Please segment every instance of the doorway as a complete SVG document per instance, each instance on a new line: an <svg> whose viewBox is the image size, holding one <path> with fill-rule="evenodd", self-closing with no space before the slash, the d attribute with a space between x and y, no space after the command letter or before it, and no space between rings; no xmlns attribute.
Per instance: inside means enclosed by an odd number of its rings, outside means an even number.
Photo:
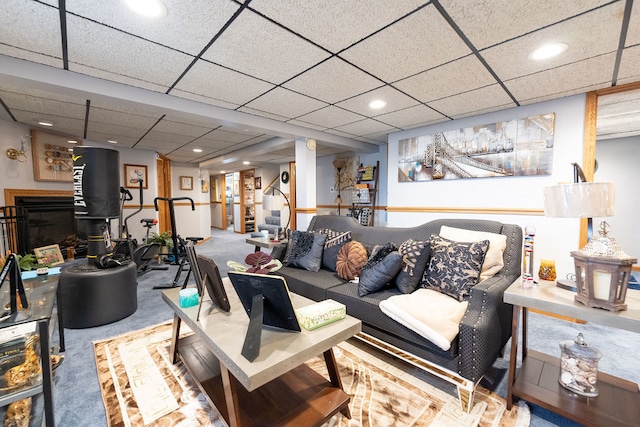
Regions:
<svg viewBox="0 0 640 427"><path fill-rule="evenodd" d="M233 185L233 173L229 173L224 176L224 204L225 208L222 213L225 215L224 221L225 227L222 228L234 232L234 215L233 202L234 198Z"/></svg>

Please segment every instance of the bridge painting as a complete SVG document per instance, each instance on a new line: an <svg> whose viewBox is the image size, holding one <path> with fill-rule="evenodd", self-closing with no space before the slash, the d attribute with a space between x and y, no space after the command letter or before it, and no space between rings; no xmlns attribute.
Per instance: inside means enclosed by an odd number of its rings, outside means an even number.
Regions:
<svg viewBox="0 0 640 427"><path fill-rule="evenodd" d="M555 117L554 113L546 114L492 124L459 129L428 135L399 140L398 175L399 182L431 181L429 180L534 175L551 175L552 169Z"/></svg>

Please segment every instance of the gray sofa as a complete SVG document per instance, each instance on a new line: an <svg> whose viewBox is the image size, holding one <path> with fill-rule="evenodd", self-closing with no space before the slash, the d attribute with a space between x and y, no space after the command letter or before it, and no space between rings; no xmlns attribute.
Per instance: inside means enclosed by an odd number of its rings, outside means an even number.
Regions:
<svg viewBox="0 0 640 427"><path fill-rule="evenodd" d="M522 230L520 226L485 220L449 219L435 220L416 227L406 228L378 227L365 227L356 222L352 217L330 216L314 216L307 231L326 229L352 232L352 239L370 245L392 242L399 244L410 238L417 240L428 240L432 234L438 234L442 225L471 230L503 234L507 236L507 244L503 255L504 265L502 270L492 278L482 281L472 289L468 308L460 325L460 331L447 352L421 336L385 315L377 305L382 301L401 292L394 286L387 287L380 291L362 297L358 297L358 286L345 281L334 272L322 269L318 273L290 267L283 267L276 273L284 276L291 291L317 301L328 299L333 299L346 305L348 314L361 320L363 324L363 333L361 338L376 346L406 359L457 386L462 407L468 412L472 406L475 386L495 361L511 335L511 306L502 301L503 292L521 274Z"/></svg>

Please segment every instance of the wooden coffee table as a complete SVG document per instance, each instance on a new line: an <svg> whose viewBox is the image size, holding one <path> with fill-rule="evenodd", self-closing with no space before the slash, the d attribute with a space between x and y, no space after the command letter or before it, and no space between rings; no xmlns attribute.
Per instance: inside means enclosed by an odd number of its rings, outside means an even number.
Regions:
<svg viewBox="0 0 640 427"><path fill-rule="evenodd" d="M320 426L339 412L350 418L348 404L350 398L343 390L332 347L361 331L361 322L351 316L313 331L303 330L299 333L263 328L260 354L254 362L250 362L240 354L249 321L248 317L228 278L223 280L231 307L230 313L223 312L208 301L204 301L199 321L196 321L198 306L182 309L178 304L179 288L163 291L163 299L175 312L173 327L172 351L174 364L180 357L200 387L230 426L276 425L281 426ZM324 358L331 381L329 381L303 363L321 354ZM297 308L314 302L295 294L291 294L293 305ZM195 334L178 340L182 320L187 324Z"/></svg>

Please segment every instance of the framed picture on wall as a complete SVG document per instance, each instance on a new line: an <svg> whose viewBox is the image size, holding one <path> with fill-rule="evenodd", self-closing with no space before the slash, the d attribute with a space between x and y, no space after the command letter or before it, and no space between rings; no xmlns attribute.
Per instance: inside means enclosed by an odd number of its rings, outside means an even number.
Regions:
<svg viewBox="0 0 640 427"><path fill-rule="evenodd" d="M51 266L59 265L64 263L64 259L61 252L60 248L58 244L56 244L38 248L34 248L34 253L38 261L38 264L47 264Z"/></svg>
<svg viewBox="0 0 640 427"><path fill-rule="evenodd" d="M124 172L125 188L139 188L139 180L142 179L143 181L143 188L146 189L148 188L148 183L147 166L143 165L124 164Z"/></svg>
<svg viewBox="0 0 640 427"><path fill-rule="evenodd" d="M180 189L183 190L193 190L193 177L189 176L180 176Z"/></svg>
<svg viewBox="0 0 640 427"><path fill-rule="evenodd" d="M261 178L262 177L256 177L254 178L255 182L255 189L262 189Z"/></svg>
<svg viewBox="0 0 640 427"><path fill-rule="evenodd" d="M73 165L72 152L68 151L71 146L67 142L69 138L36 130L32 130L31 135L34 181L40 181L63 182L73 182Z"/></svg>

